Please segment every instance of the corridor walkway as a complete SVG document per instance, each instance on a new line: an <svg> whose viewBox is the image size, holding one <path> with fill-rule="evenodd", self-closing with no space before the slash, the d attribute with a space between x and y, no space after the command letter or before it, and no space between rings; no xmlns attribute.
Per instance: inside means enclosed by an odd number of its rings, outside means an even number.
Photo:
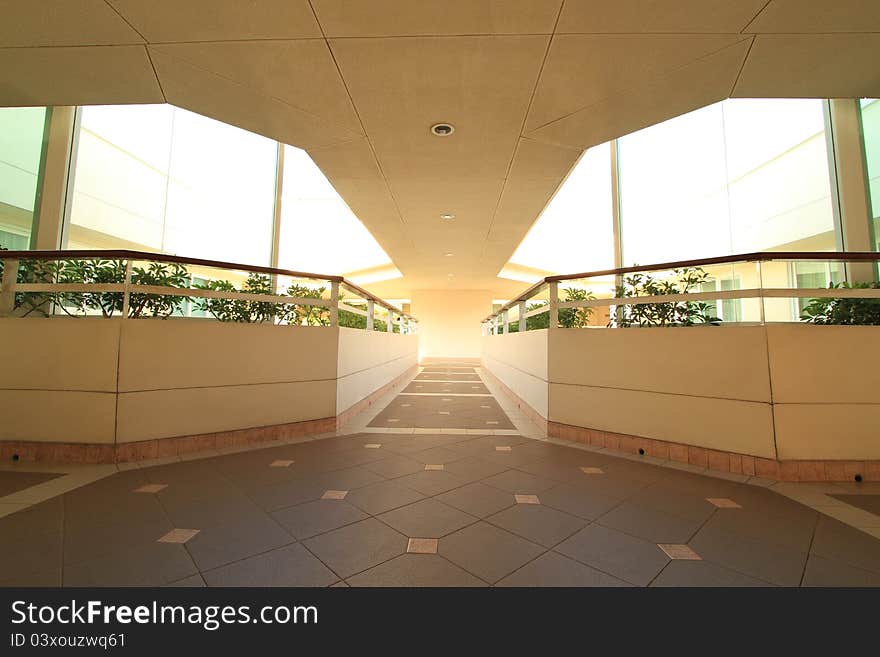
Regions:
<svg viewBox="0 0 880 657"><path fill-rule="evenodd" d="M209 586L823 586L880 586L880 540L763 487L741 483L526 437L490 392L473 361L427 362L413 381L351 433L122 471L0 518L0 585L95 586L146 585ZM0 486L16 487L9 473L0 472ZM864 498L880 489L852 491Z"/></svg>

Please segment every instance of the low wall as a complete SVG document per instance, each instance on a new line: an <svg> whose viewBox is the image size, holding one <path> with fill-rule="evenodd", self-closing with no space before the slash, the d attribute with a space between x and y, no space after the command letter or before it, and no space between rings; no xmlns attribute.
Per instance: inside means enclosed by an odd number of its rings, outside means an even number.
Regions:
<svg viewBox="0 0 880 657"><path fill-rule="evenodd" d="M417 337L334 328L222 323L195 319L131 320L92 318L0 318L0 341L4 346L4 364L0 371L0 459L14 451L28 458L101 461L140 458L217 446L283 438L336 429L338 415L387 387L414 367L417 359ZM86 452L76 449L77 444L91 446Z"/></svg>
<svg viewBox="0 0 880 657"><path fill-rule="evenodd" d="M664 329L565 329L483 337L484 366L519 398L541 400L533 379L513 373L519 361L534 373L542 368L535 360L546 359L548 431L550 435L672 458L724 470L789 479L851 479L854 472L880 480L880 328L773 324L765 326L736 326ZM546 335L529 341L531 333Z"/></svg>
<svg viewBox="0 0 880 657"><path fill-rule="evenodd" d="M502 336L493 336L500 339L483 338L482 362L484 367L496 378L532 409L536 415L546 420L548 416L549 389L548 384L548 330L536 330L520 333L512 333Z"/></svg>

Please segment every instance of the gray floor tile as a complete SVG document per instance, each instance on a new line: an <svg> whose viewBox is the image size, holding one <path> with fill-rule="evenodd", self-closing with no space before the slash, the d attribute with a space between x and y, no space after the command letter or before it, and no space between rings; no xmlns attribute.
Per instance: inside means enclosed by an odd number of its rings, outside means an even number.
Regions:
<svg viewBox="0 0 880 657"><path fill-rule="evenodd" d="M754 509L719 509L705 524L706 530L718 530L794 550L806 552L810 549L815 528L818 521L818 512L811 515L783 516L766 514Z"/></svg>
<svg viewBox="0 0 880 657"><path fill-rule="evenodd" d="M473 574L490 583L496 582L542 553L544 548L485 522L478 522L440 540L438 553Z"/></svg>
<svg viewBox="0 0 880 657"><path fill-rule="evenodd" d="M500 527L529 540L549 548L557 544L575 533L587 524L585 520L543 505L523 504L517 504L509 508L487 518L487 522Z"/></svg>
<svg viewBox="0 0 880 657"><path fill-rule="evenodd" d="M564 484L542 492L540 498L542 504L588 520L593 520L606 513L622 502L621 498L606 495L571 484Z"/></svg>
<svg viewBox="0 0 880 657"><path fill-rule="evenodd" d="M880 541L867 534L824 515L820 515L811 549L813 554L876 573L880 573Z"/></svg>
<svg viewBox="0 0 880 657"><path fill-rule="evenodd" d="M669 560L656 544L607 528L594 524L585 528L556 547L555 551L590 566L636 585L645 586L664 568Z"/></svg>
<svg viewBox="0 0 880 657"><path fill-rule="evenodd" d="M414 474L401 477L395 480L396 483L413 489L427 496L433 496L459 487L470 482L466 479L447 471L423 471Z"/></svg>
<svg viewBox="0 0 880 657"><path fill-rule="evenodd" d="M443 558L435 555L404 554L350 578L347 582L352 586L389 587L415 586L420 587L475 587L486 586L486 583Z"/></svg>
<svg viewBox="0 0 880 657"><path fill-rule="evenodd" d="M300 544L293 544L269 552L251 557L204 573L205 582L210 586L255 587L327 587L340 579L318 559Z"/></svg>
<svg viewBox="0 0 880 657"><path fill-rule="evenodd" d="M706 561L680 560L672 560L663 570L651 584L651 586L662 587L762 587L773 586L768 583L724 568L716 564Z"/></svg>
<svg viewBox="0 0 880 657"><path fill-rule="evenodd" d="M561 555L554 552L547 552L500 581L496 586L517 587L626 587L631 585L619 579Z"/></svg>
<svg viewBox="0 0 880 657"><path fill-rule="evenodd" d="M197 570L195 565L184 547L180 545L154 542L129 550L67 566L63 572L63 586L86 587L137 586L160 586L196 574Z"/></svg>
<svg viewBox="0 0 880 657"><path fill-rule="evenodd" d="M294 537L301 540L365 519L369 516L358 508L348 502L347 495L345 500L317 500L274 512L270 515L279 523Z"/></svg>
<svg viewBox="0 0 880 657"><path fill-rule="evenodd" d="M450 491L437 496L437 499L471 515L483 518L516 504L514 496L506 491L477 482Z"/></svg>
<svg viewBox="0 0 880 657"><path fill-rule="evenodd" d="M370 485L350 492L346 497L346 501L358 507L371 515L377 515L405 505L410 504L424 498L422 494L412 489L392 481L387 481ZM424 471L422 465L420 472Z"/></svg>
<svg viewBox="0 0 880 657"><path fill-rule="evenodd" d="M414 473L424 470L424 463L411 458L394 454L387 458L369 463L363 466L383 477L392 478Z"/></svg>
<svg viewBox="0 0 880 657"><path fill-rule="evenodd" d="M732 570L781 586L796 586L800 585L807 554L725 532L703 528L698 532L689 544L704 560L710 561Z"/></svg>
<svg viewBox="0 0 880 657"><path fill-rule="evenodd" d="M304 541L305 546L342 578L346 578L384 562L405 552L407 545L407 538L378 520L371 518Z"/></svg>
<svg viewBox="0 0 880 657"><path fill-rule="evenodd" d="M516 494L539 494L544 491L557 485L556 481L540 477L520 470L511 469L496 475L483 479L482 483Z"/></svg>
<svg viewBox="0 0 880 657"><path fill-rule="evenodd" d="M201 571L207 570L292 543L296 540L274 520L268 516L262 514L251 517L245 521L212 527L201 531L184 545Z"/></svg>
<svg viewBox="0 0 880 657"><path fill-rule="evenodd" d="M475 481L504 472L508 469L507 465L488 462L484 459L465 455L462 459L453 461L446 466L447 471L466 480ZM451 446L450 451L455 450L455 446Z"/></svg>
<svg viewBox="0 0 880 657"><path fill-rule="evenodd" d="M379 519L408 537L433 538L440 538L477 521L477 518L435 499L426 499L379 515Z"/></svg>
<svg viewBox="0 0 880 657"><path fill-rule="evenodd" d="M808 559L802 585L812 587L880 587L880 574L854 567L847 564L811 554Z"/></svg>
<svg viewBox="0 0 880 657"><path fill-rule="evenodd" d="M629 502L625 502L596 519L599 524L646 540L653 543L675 543L680 544L687 543L700 527L700 522L664 513L655 509L651 509Z"/></svg>

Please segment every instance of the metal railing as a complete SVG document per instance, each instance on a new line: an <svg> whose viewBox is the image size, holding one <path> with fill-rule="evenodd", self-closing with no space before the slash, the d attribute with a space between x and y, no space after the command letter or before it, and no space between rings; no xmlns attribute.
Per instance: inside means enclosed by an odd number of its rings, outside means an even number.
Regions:
<svg viewBox="0 0 880 657"><path fill-rule="evenodd" d="M0 251L0 317L51 316L88 316L119 317L123 319L201 317L240 323L270 323L292 325L342 326L407 334L417 333L418 322L416 318L342 277L155 253L126 250Z"/></svg>
<svg viewBox="0 0 880 657"><path fill-rule="evenodd" d="M481 321L483 336L543 328L563 328L710 325L808 321L821 324L842 323L878 323L874 321L838 321L843 310L865 312L875 319L880 316L880 288L876 271L880 252L761 252L544 277L512 300L502 305ZM834 304L841 300L864 300L867 304L856 308L855 302L838 303L837 315L829 319L820 314L825 311L835 312Z"/></svg>

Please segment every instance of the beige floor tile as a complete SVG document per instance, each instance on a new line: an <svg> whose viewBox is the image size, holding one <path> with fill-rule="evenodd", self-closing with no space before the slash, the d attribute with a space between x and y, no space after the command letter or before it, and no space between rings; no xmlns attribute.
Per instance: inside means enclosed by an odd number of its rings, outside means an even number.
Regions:
<svg viewBox="0 0 880 657"><path fill-rule="evenodd" d="M159 492L163 490L168 487L166 484L147 484L133 490L136 493L141 493L154 494Z"/></svg>
<svg viewBox="0 0 880 657"><path fill-rule="evenodd" d="M693 549L686 545L682 544L658 544L658 546L670 559L677 560L703 560Z"/></svg>
<svg viewBox="0 0 880 657"><path fill-rule="evenodd" d="M715 506L719 508L729 508L727 509L743 508L733 500L728 498L706 498L706 500Z"/></svg>
<svg viewBox="0 0 880 657"><path fill-rule="evenodd" d="M438 539L434 538L409 538L406 552L414 554L436 554L438 549Z"/></svg>
<svg viewBox="0 0 880 657"><path fill-rule="evenodd" d="M158 539L158 542L169 543L184 544L198 534L200 530L194 529L187 529L177 528L172 530Z"/></svg>
<svg viewBox="0 0 880 657"><path fill-rule="evenodd" d="M539 505L540 501L537 495L531 494L515 494L514 496L517 504L528 504Z"/></svg>
<svg viewBox="0 0 880 657"><path fill-rule="evenodd" d="M343 500L347 496L348 492L347 490L326 490L320 499L331 500Z"/></svg>

